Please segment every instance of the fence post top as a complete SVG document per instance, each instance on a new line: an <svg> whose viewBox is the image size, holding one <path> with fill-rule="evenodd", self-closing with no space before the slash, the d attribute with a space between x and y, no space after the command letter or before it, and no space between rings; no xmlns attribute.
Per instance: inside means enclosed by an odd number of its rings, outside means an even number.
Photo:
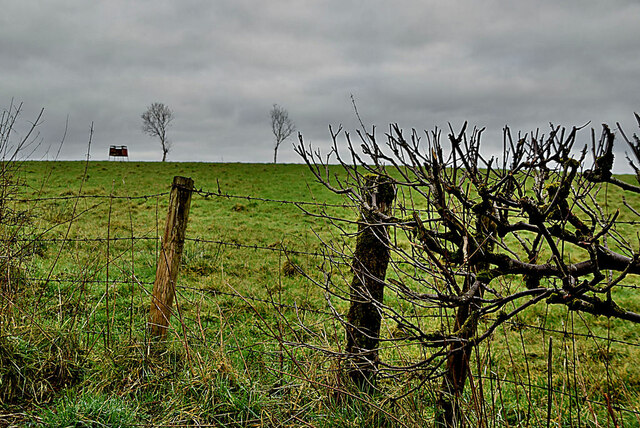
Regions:
<svg viewBox="0 0 640 428"><path fill-rule="evenodd" d="M183 187L192 188L194 183L194 181L191 177L174 176L173 183L174 186L179 186Z"/></svg>

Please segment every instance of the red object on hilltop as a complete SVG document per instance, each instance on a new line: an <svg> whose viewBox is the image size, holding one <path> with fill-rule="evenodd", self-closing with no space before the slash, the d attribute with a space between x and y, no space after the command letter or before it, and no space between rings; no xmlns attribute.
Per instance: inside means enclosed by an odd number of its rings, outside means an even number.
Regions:
<svg viewBox="0 0 640 428"><path fill-rule="evenodd" d="M128 160L128 150L127 146L124 145L120 146L111 145L109 149L109 157L126 157Z"/></svg>

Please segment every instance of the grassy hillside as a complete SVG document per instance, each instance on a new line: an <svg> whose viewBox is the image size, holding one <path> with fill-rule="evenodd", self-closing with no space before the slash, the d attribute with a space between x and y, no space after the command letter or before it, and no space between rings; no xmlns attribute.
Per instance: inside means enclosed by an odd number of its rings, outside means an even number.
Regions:
<svg viewBox="0 0 640 428"><path fill-rule="evenodd" d="M97 421L108 426L134 426L138 424L201 424L247 426L367 426L378 424L421 426L432 418L438 382L423 384L419 371L381 381L384 394L362 398L344 390L331 352L342 349L345 333L331 311L345 312L348 302L335 299L328 305L319 268L326 245L353 245L354 224L341 222L342 230L313 215L322 212L354 220L357 212L337 206L346 202L314 181L304 165L100 162L24 162L18 172L19 186L9 196L12 219L3 230L6 248L17 262L1 265L6 272L0 316L0 423L39 423L65 426L75 420ZM545 424L548 391L549 344L554 343L551 357L554 419L558 426L605 426L614 417L630 426L640 423L633 412L640 412L640 373L637 328L627 323L569 313L566 309L542 306L529 309L476 350L473 387L484 396L483 412L498 425ZM198 190L193 196L183 262L178 282L177 312L166 347L149 348L146 326L159 243L163 231L172 179L176 175L192 177ZM385 348L381 357L388 363L418 360L430 351L408 344ZM426 310L419 313L436 330L444 318ZM387 303L408 313L417 309L391 295ZM383 326L384 337L398 336L396 324L387 320ZM637 289L627 288L627 304L638 309ZM608 193L611 208L620 206L620 194ZM601 405L609 399L628 410L623 412ZM330 205L326 207L291 204L302 201ZM350 276L347 266L335 275ZM633 219L627 211L621 219ZM409 246L400 236L399 245ZM469 399L470 409L478 405Z"/></svg>

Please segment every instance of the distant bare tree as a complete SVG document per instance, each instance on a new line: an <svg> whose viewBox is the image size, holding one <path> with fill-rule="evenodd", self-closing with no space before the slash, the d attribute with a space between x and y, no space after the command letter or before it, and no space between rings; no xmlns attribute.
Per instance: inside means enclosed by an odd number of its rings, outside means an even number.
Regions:
<svg viewBox="0 0 640 428"><path fill-rule="evenodd" d="M289 117L287 110L275 104L274 104L270 112L272 131L275 137L274 156L274 164L277 163L277 151L282 142L288 138L296 129L294 124Z"/></svg>
<svg viewBox="0 0 640 428"><path fill-rule="evenodd" d="M171 149L171 143L166 136L166 132L168 127L174 118L173 112L164 103L154 102L148 108L141 116L143 122L142 131L152 137L159 137L163 153L162 162L166 162L166 157Z"/></svg>

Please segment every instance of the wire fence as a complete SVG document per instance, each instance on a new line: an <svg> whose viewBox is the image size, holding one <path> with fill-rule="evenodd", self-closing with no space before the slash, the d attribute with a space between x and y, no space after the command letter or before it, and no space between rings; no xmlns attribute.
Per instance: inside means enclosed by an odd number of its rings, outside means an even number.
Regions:
<svg viewBox="0 0 640 428"><path fill-rule="evenodd" d="M202 350L215 344L234 357L229 359L248 377L264 372L278 387L293 390L302 381L332 397L355 395L335 377L343 358L344 326L341 320L348 306L353 227L340 230L330 229L336 219L325 210L343 210L348 223L357 224L353 204L283 199L227 193L217 190L196 189L193 194L198 206L192 210L190 223L211 221L216 227L208 236L206 227L188 230L167 346L187 349L189 362L196 365ZM84 350L117 348L124 338L147 343L147 318L160 250L168 191L132 196L106 194L23 197L9 196L4 199L6 225L0 244L2 251L2 310L3 323L2 340L25 340L37 330L47 337L76 333L85 337ZM635 362L640 355L640 342L635 327L547 306L541 311L531 311L506 322L492 337L474 348L465 406L468 422L484 426L637 426L640 422L640 375ZM381 354L384 398L369 396L357 399L379 407L392 424L413 425L388 414L393 407L401 414L413 413L412 421L431 420L446 354L432 353L418 341L407 342L406 334L392 316L383 324ZM226 224L209 217L212 207L231 200L276 207L289 206L314 219L312 224L280 232L281 239L266 244L266 223L247 221L263 215L259 208L253 213L225 206ZM399 312L416 323L451 330L452 313L446 308L420 307L404 302L399 294L386 296L390 315ZM342 279L344 289L329 289L327 271ZM392 259L390 270L402 268L405 261ZM622 287L632 294L640 286L629 282ZM299 423L305 416L297 413L291 424ZM81 201L98 202L92 206L78 207ZM421 405L407 398L416 396L425 400ZM51 207L63 202L60 213ZM6 392L3 400L17 399ZM481 322L492 323L496 319L488 317ZM326 228L320 231L323 215Z"/></svg>

